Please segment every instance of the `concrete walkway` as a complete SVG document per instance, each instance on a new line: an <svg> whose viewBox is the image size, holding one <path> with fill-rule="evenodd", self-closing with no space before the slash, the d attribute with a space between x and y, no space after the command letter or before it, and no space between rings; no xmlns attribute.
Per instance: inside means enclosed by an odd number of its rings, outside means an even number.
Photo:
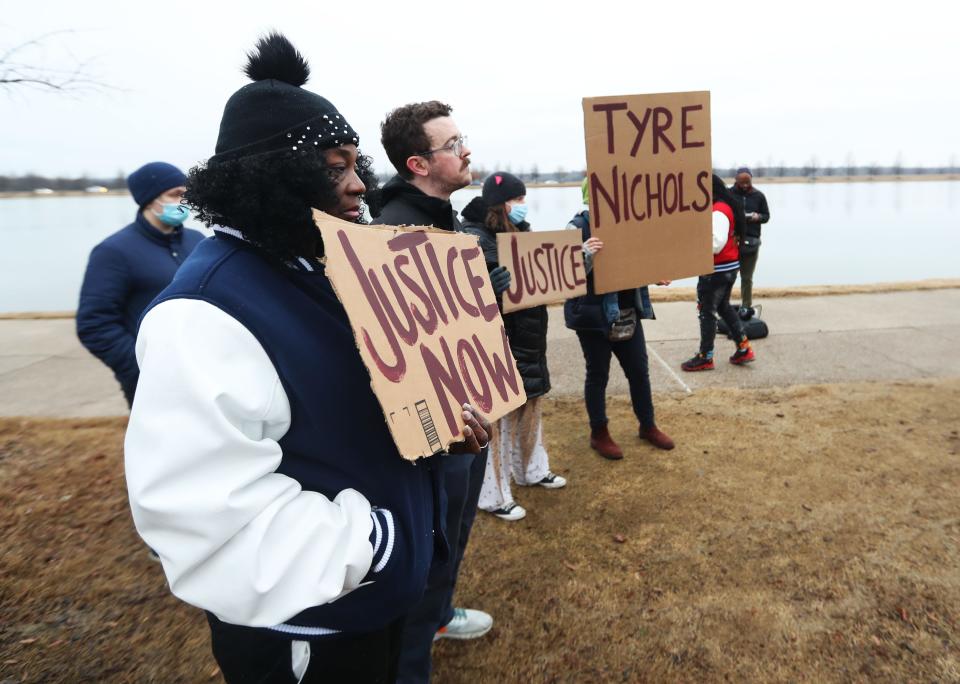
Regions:
<svg viewBox="0 0 960 684"><path fill-rule="evenodd" d="M650 355L651 378L655 392L694 392L703 387L763 387L813 383L911 379L960 376L960 289L776 299L763 301L763 316L770 328L771 336L755 343L758 361L746 367L734 367L724 361L733 350L732 342L718 336L716 371L690 374L681 372L678 365L697 350L698 332L695 305L688 302L656 304L657 320L643 322ZM111 373L81 347L75 336L73 319L52 320L0 320L0 416L88 417L126 414L126 404ZM549 359L554 394L581 396L584 376L583 358L575 335L563 326L562 307L551 308ZM625 395L628 386L614 360L608 393Z"/></svg>

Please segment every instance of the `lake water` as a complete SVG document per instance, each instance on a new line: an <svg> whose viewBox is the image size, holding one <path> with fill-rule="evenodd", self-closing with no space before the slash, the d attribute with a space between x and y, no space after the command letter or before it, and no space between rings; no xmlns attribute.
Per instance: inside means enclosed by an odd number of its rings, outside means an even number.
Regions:
<svg viewBox="0 0 960 684"><path fill-rule="evenodd" d="M808 183L759 185L767 196L773 218L763 229L763 242L755 278L756 287L862 283L960 277L960 182ZM74 310L89 251L95 244L132 220L136 210L129 197L111 196L0 199L0 235L6 247L0 252L0 312ZM529 220L535 229L561 229L580 207L580 189L558 187L529 190ZM454 205L458 210L480 191L472 187L454 195ZM676 285L690 285L696 281L687 278Z"/></svg>

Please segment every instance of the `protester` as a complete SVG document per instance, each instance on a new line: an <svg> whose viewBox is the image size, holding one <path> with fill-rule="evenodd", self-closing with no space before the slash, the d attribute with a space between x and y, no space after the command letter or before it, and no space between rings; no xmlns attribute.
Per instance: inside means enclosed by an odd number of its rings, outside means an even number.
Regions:
<svg viewBox="0 0 960 684"><path fill-rule="evenodd" d="M519 486L537 485L550 489L566 486L566 479L550 471L548 455L542 439L542 399L551 387L546 354L548 314L545 304L503 315L505 330L524 385L527 398L526 403L495 423L479 503L480 508L510 522L524 518L527 511L513 500L510 484L511 475ZM494 172L484 183L481 196L474 198L463 210L463 231L477 236L491 273L501 270L498 259L497 234L530 231L530 225L526 220L528 206L525 201L526 189L521 179L507 172Z"/></svg>
<svg viewBox="0 0 960 684"><path fill-rule="evenodd" d="M201 243L143 317L136 348L142 375L126 438L126 472L132 509L139 534L159 553L172 591L180 598L207 611L214 655L227 682L394 682L404 615L420 601L435 551L446 554L441 521L442 489L431 461L411 464L398 454L356 345L350 323L322 268L323 243L311 217L314 206L346 221L358 221L365 185L373 181L369 159L359 154L357 134L330 101L302 88L310 73L305 60L283 36L272 34L260 40L245 69L251 81L226 101L214 157L190 171L186 199L216 235ZM465 405L464 441L454 451L477 453L488 438L486 421Z"/></svg>
<svg viewBox="0 0 960 684"><path fill-rule="evenodd" d="M460 230L460 223L450 201L451 193L470 184L470 151L466 140L451 117L452 107L437 100L401 106L388 114L381 126L381 142L397 173L384 187L374 203L377 224L430 226L447 230ZM486 634L493 625L492 617L483 611L453 607L453 596L459 569L475 516L488 453L484 449L480 454L438 455L433 457L442 470L447 502L445 528L451 551L451 563L431 573L423 600L408 616L404 630L398 682L428 682L430 678L432 642L439 638L472 639ZM510 280L501 272L494 275L502 290Z"/></svg>
<svg viewBox="0 0 960 684"><path fill-rule="evenodd" d="M592 272L594 255L603 249L602 240L590 236L589 201L589 187L586 178L582 184L583 208L566 227L580 230L584 241L583 248L587 278L587 295L567 300L564 307L565 325L576 332L586 363L584 396L590 424L590 446L606 459L615 460L623 459L623 451L609 433L605 404L611 354L616 356L627 378L634 412L639 422L638 437L659 449L669 450L675 447L673 440L656 426L649 374L648 360L641 319L654 319L654 314L647 287L600 295L594 292Z"/></svg>
<svg viewBox="0 0 960 684"><path fill-rule="evenodd" d="M186 178L178 168L165 162L152 162L141 167L127 178L128 188L139 209L135 220L97 245L91 252L83 282L76 317L77 334L82 344L113 371L129 404L133 402L139 373L134 351L137 324L144 309L170 282L180 265L204 236L198 231L182 227L190 212L181 204Z"/></svg>
<svg viewBox="0 0 960 684"><path fill-rule="evenodd" d="M730 302L730 294L737 275L738 263L738 243L744 235L744 224L743 213L719 176L713 174L713 233L714 273L698 277L697 291L700 328L700 350L695 356L681 364L683 371L702 371L714 369L714 345L717 329L717 314L722 317L737 345L736 352L728 359L732 364L741 365L754 361L755 356L740 319Z"/></svg>
<svg viewBox="0 0 960 684"><path fill-rule="evenodd" d="M746 223L743 238L740 243L740 264L741 296L740 315L745 321L756 314L752 299L753 275L756 267L761 240L761 227L770 220L770 213L765 195L752 185L752 173L748 167L737 168L735 183L731 188L732 193L745 214Z"/></svg>

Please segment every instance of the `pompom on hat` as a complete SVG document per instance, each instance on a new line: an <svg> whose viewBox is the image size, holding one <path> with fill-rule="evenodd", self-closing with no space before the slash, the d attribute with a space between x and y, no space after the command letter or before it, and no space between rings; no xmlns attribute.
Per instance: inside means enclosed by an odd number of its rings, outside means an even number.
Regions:
<svg viewBox="0 0 960 684"><path fill-rule="evenodd" d="M505 203L509 200L526 195L525 184L515 175L505 172L494 172L484 182L482 192L483 200L488 206L492 206Z"/></svg>
<svg viewBox="0 0 960 684"><path fill-rule="evenodd" d="M208 162L213 163L273 152L329 149L344 144L359 144L358 135L329 100L303 88L310 75L310 68L306 60L284 35L273 32L259 39L254 51L247 54L248 60L244 70L253 82L242 87L228 99L222 116L215 154Z"/></svg>

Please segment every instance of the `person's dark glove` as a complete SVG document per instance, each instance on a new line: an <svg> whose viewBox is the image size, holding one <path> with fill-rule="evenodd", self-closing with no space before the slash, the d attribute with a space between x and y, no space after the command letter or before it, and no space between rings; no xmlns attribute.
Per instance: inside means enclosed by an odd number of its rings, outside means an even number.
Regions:
<svg viewBox="0 0 960 684"><path fill-rule="evenodd" d="M498 296L509 288L511 281L511 275L508 269L504 266L499 266L490 271L489 275L494 293Z"/></svg>

